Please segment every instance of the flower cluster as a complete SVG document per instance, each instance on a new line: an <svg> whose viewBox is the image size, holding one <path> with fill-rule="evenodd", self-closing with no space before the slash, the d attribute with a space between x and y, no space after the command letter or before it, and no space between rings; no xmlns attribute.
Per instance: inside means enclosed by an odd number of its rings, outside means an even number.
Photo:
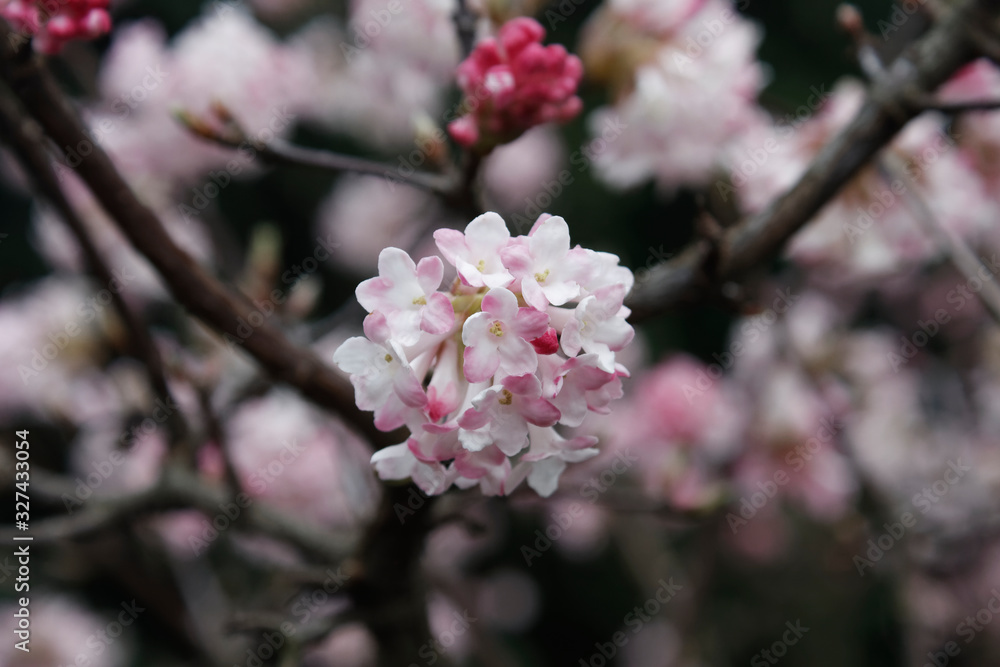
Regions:
<svg viewBox="0 0 1000 667"><path fill-rule="evenodd" d="M702 186L709 182L721 154L750 127L760 112L756 99L767 78L754 53L763 36L759 28L736 11L733 0L617 0L603 4L588 21L579 46L590 78L607 80L615 92L613 105L597 109L589 120L593 134L599 138L607 125L618 122L625 130L594 159L599 177L616 188L632 188L652 179L665 191L684 186Z"/></svg>
<svg viewBox="0 0 1000 667"><path fill-rule="evenodd" d="M487 495L509 494L524 480L541 495L550 496L568 462L579 462L597 454L595 437L562 438L554 425L579 426L589 410L607 414L609 403L622 395L621 378L629 373L614 357L634 336L623 301L633 282L631 271L618 265L617 256L570 246L569 227L562 218L542 214L527 236L512 237L500 215L490 212L477 217L464 232L442 228L433 235L441 254L458 272L448 291L440 291L445 265L437 255L414 262L402 249L386 248L379 256L379 276L360 283L355 294L369 314L363 323L366 336L348 339L334 353L334 362L351 376L359 408L374 411L376 427L387 432L405 425L412 433L406 442L378 451L371 460L382 479L412 479L428 494L440 494L452 485L467 489L478 483Z"/></svg>
<svg viewBox="0 0 1000 667"><path fill-rule="evenodd" d="M109 32L111 27L111 19L107 10L110 0L62 0L56 3L27 0L10 0L5 2L0 2L0 15L10 21L14 29L34 37L34 46L38 51L51 54L59 52L67 41L77 39L93 39ZM51 4L56 4L55 12L50 9Z"/></svg>
<svg viewBox="0 0 1000 667"><path fill-rule="evenodd" d="M520 17L503 24L497 39L488 38L479 43L473 52L458 66L457 81L467 98L464 104L470 111L449 124L449 132L458 143L467 147L478 146L484 153L498 144L511 141L531 127L551 121L565 122L576 116L582 109L582 101L575 94L583 72L581 61L559 45L542 46L545 29L533 19Z"/></svg>

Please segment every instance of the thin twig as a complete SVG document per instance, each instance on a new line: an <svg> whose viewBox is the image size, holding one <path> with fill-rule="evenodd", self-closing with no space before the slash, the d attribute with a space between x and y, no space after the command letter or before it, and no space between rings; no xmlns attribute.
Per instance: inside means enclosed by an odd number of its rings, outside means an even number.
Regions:
<svg viewBox="0 0 1000 667"><path fill-rule="evenodd" d="M1000 323L1000 288L995 281L982 279L982 270L990 273L964 241L954 233L944 227L919 192L909 189L903 203L912 211L917 222L934 240L943 250L954 267L969 280L976 280L984 286L977 293L987 311L996 322ZM878 170L887 183L905 180L904 170L898 163L898 158L887 155L878 162Z"/></svg>
<svg viewBox="0 0 1000 667"><path fill-rule="evenodd" d="M32 524L31 534L36 544L53 543L83 537L142 516L173 508L190 507L208 514L210 522L220 516L226 517L227 523L235 523L233 530L247 529L284 540L324 562L338 562L348 556L355 547L354 540L347 535L318 527L252 499L235 497L223 488L207 484L193 473L179 466L167 464L156 484L141 491L114 495L96 496L87 500L84 507L71 514L44 519ZM45 475L45 485L47 496L57 493L75 498L75 487L72 482L52 475ZM5 529L1 538L9 540L14 533ZM240 513L236 520L231 517L234 511Z"/></svg>
<svg viewBox="0 0 1000 667"><path fill-rule="evenodd" d="M868 98L849 125L821 150L805 173L791 189L762 212L727 230L722 240L719 262L710 274L703 269L710 249L703 244L692 245L676 257L653 269L648 280L634 289L626 304L633 310L632 322L651 317L695 296L706 286L714 286L762 267L784 247L785 243L849 182L852 177L897 134L907 122L925 109L915 101L915 94L930 94L958 70L981 53L986 33L998 34L1000 0L962 0L942 20L898 58L871 87Z"/></svg>
<svg viewBox="0 0 1000 667"><path fill-rule="evenodd" d="M984 111L995 111L1000 109L1000 99L987 99L951 102L946 102L938 101L933 98L927 98L921 102L923 110L928 111L937 111L946 114L953 115L971 112Z"/></svg>
<svg viewBox="0 0 1000 667"><path fill-rule="evenodd" d="M195 136L225 147L238 148L251 145L260 159L269 164L305 167L337 172L350 172L378 176L396 183L402 183L446 197L451 196L456 188L455 180L445 175L416 171L408 175L402 173L400 169L387 164L325 150L299 146L277 139L264 143L252 141L232 119L227 122L230 132L218 132L208 125L184 113L178 113L174 115Z"/></svg>

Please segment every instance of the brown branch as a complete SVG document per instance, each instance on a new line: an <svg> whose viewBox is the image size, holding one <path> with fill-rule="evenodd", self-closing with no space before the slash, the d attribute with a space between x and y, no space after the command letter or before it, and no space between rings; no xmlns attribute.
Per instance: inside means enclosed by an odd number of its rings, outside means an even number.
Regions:
<svg viewBox="0 0 1000 667"><path fill-rule="evenodd" d="M934 91L961 67L979 55L988 43L987 37L997 34L1000 0L960 0L951 12L887 68L884 76L872 84L867 100L849 125L822 150L795 186L761 213L745 220L727 231L722 238L718 260L711 271L705 270L710 248L700 243L690 247L675 258L653 269L648 280L634 289L626 304L633 310L632 321L656 315L694 296L707 285L717 285L761 268L780 251L789 238L808 222L874 156L914 117L924 110L919 98Z"/></svg>
<svg viewBox="0 0 1000 667"><path fill-rule="evenodd" d="M176 118L196 136L224 147L237 148L249 145L256 151L257 157L270 164L304 167L336 172L345 171L381 177L397 183L403 183L447 198L453 196L457 186L456 180L445 175L418 171L408 175L403 174L399 169L387 164L319 149L298 146L276 139L266 143L252 141L231 117L227 117L228 132L220 132L185 113L176 113Z"/></svg>
<svg viewBox="0 0 1000 667"><path fill-rule="evenodd" d="M321 528L284 513L257 501L237 498L223 488L209 485L187 469L174 465L166 465L156 485L141 491L117 495L96 496L86 501L85 506L74 513L34 522L29 532L35 543L53 543L82 537L155 512L178 508L192 508L200 510L209 516L209 522L221 515L233 524L233 530L244 528L269 535L294 545L305 553L327 562L338 562L348 556L355 546L354 540L344 534ZM72 482L50 474L41 474L44 495L54 498L69 496L75 499L75 487ZM7 530L1 536L9 541L14 532ZM231 518L234 506L239 516Z"/></svg>
<svg viewBox="0 0 1000 667"><path fill-rule="evenodd" d="M942 113L951 115L979 111L995 111L1000 109L1000 100L996 99L990 99L974 100L954 102L945 102L937 101L933 98L929 98L922 103L923 109L927 111L937 111Z"/></svg>
<svg viewBox="0 0 1000 667"><path fill-rule="evenodd" d="M468 0L457 0L457 6L452 18L454 21L463 59L469 56L473 49L475 44L475 37L477 17L468 5Z"/></svg>
<svg viewBox="0 0 1000 667"><path fill-rule="evenodd" d="M6 22L0 20L0 76L58 147L77 146L82 140L92 146L92 153L79 164L76 171L127 238L153 265L164 280L174 298L194 315L241 346L276 379L295 387L305 396L321 406L337 412L376 443L385 444L399 440L376 431L371 416L356 408L352 386L311 351L294 345L278 330L265 322L244 339L240 333L254 311L246 298L226 288L175 244L155 214L137 198L103 149L89 141L78 115L65 98L51 75L38 59L24 50L15 53L10 45L10 30Z"/></svg>
<svg viewBox="0 0 1000 667"><path fill-rule="evenodd" d="M115 278L92 239L84 222L63 193L44 146L44 136L40 127L25 116L17 103L4 92L0 91L0 134L13 151L41 197L48 201L67 225L81 247L89 272L98 283L105 286L113 285ZM134 357L142 362L156 396L168 406L176 406L167 382L164 365L154 340L139 316L128 306L119 290L111 289L112 301L128 333L129 346ZM190 458L193 452L190 429L180 409L171 409L167 417L171 445L181 458Z"/></svg>

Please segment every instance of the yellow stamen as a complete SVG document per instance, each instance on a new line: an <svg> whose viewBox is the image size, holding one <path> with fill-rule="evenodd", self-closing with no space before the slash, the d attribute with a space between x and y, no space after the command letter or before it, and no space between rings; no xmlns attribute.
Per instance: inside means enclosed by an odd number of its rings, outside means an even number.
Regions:
<svg viewBox="0 0 1000 667"><path fill-rule="evenodd" d="M503 326L500 321L494 321L489 329L490 333L498 337L502 337L504 335Z"/></svg>
<svg viewBox="0 0 1000 667"><path fill-rule="evenodd" d="M501 397L499 399L499 403L502 405L511 405L513 398L512 393L507 389L503 389L501 393Z"/></svg>
<svg viewBox="0 0 1000 667"><path fill-rule="evenodd" d="M412 304L415 305L426 305L427 303L425 296L421 296L414 299L413 298Z"/></svg>
<svg viewBox="0 0 1000 667"><path fill-rule="evenodd" d="M485 271L486 268L486 264L485 260L480 259L476 266L477 270L481 272Z"/></svg>
<svg viewBox="0 0 1000 667"><path fill-rule="evenodd" d="M393 361L393 357L389 354L387 353L384 358L386 362L390 363Z"/></svg>
<svg viewBox="0 0 1000 667"><path fill-rule="evenodd" d="M550 273L550 269L546 269L543 273L535 273L534 276L535 280L539 283L543 283L546 280Z"/></svg>

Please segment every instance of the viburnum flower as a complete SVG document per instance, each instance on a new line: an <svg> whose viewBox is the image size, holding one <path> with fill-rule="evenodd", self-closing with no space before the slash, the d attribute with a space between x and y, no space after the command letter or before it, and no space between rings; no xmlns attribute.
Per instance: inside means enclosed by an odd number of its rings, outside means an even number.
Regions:
<svg viewBox="0 0 1000 667"><path fill-rule="evenodd" d="M582 101L575 94L583 72L581 61L559 45L542 46L545 29L534 19L519 16L500 27L498 38L485 38L458 67L457 80L466 97L465 106L470 112L449 123L449 132L458 143L486 153L498 144L510 142L533 126L552 121L565 122L576 116L582 109Z"/></svg>
<svg viewBox="0 0 1000 667"><path fill-rule="evenodd" d="M76 39L92 39L108 33L111 27L111 19L107 10L110 0L61 0L57 3L28 0L0 0L0 15L7 19L15 30L24 35L34 37L34 47L40 52L50 54L58 53L66 42ZM53 4L57 7L52 11Z"/></svg>
<svg viewBox="0 0 1000 667"><path fill-rule="evenodd" d="M410 479L428 494L440 494L450 487L468 488L478 485L485 495L510 494L523 481L543 496L552 494L566 465L597 455L594 438L563 438L555 426L579 427L588 412L608 413L610 403L622 395L621 379L629 373L614 357L634 336L622 301L635 280L614 255L569 246L568 226L562 218L543 214L527 236L511 237L501 216L487 212L469 223L465 231L440 230L434 235L441 253L458 271L448 290L438 290L443 269L437 257L414 263L404 251L388 247L380 257L380 276L363 282L356 292L369 314L365 320L365 337L350 338L334 353L334 362L352 377L359 408L375 411L375 425L386 432L405 424L411 435L404 442L377 452L371 461L382 480ZM443 316L445 301L451 317Z"/></svg>
<svg viewBox="0 0 1000 667"><path fill-rule="evenodd" d="M397 248L386 248L380 253L378 263L380 276L362 282L355 291L359 303L370 313L377 310L386 316L388 325L394 338L404 345L411 345L417 342L421 331L438 334L448 332L454 321L454 312L449 299L436 291L443 280L443 263L439 257L426 257L416 265L407 253Z"/></svg>

